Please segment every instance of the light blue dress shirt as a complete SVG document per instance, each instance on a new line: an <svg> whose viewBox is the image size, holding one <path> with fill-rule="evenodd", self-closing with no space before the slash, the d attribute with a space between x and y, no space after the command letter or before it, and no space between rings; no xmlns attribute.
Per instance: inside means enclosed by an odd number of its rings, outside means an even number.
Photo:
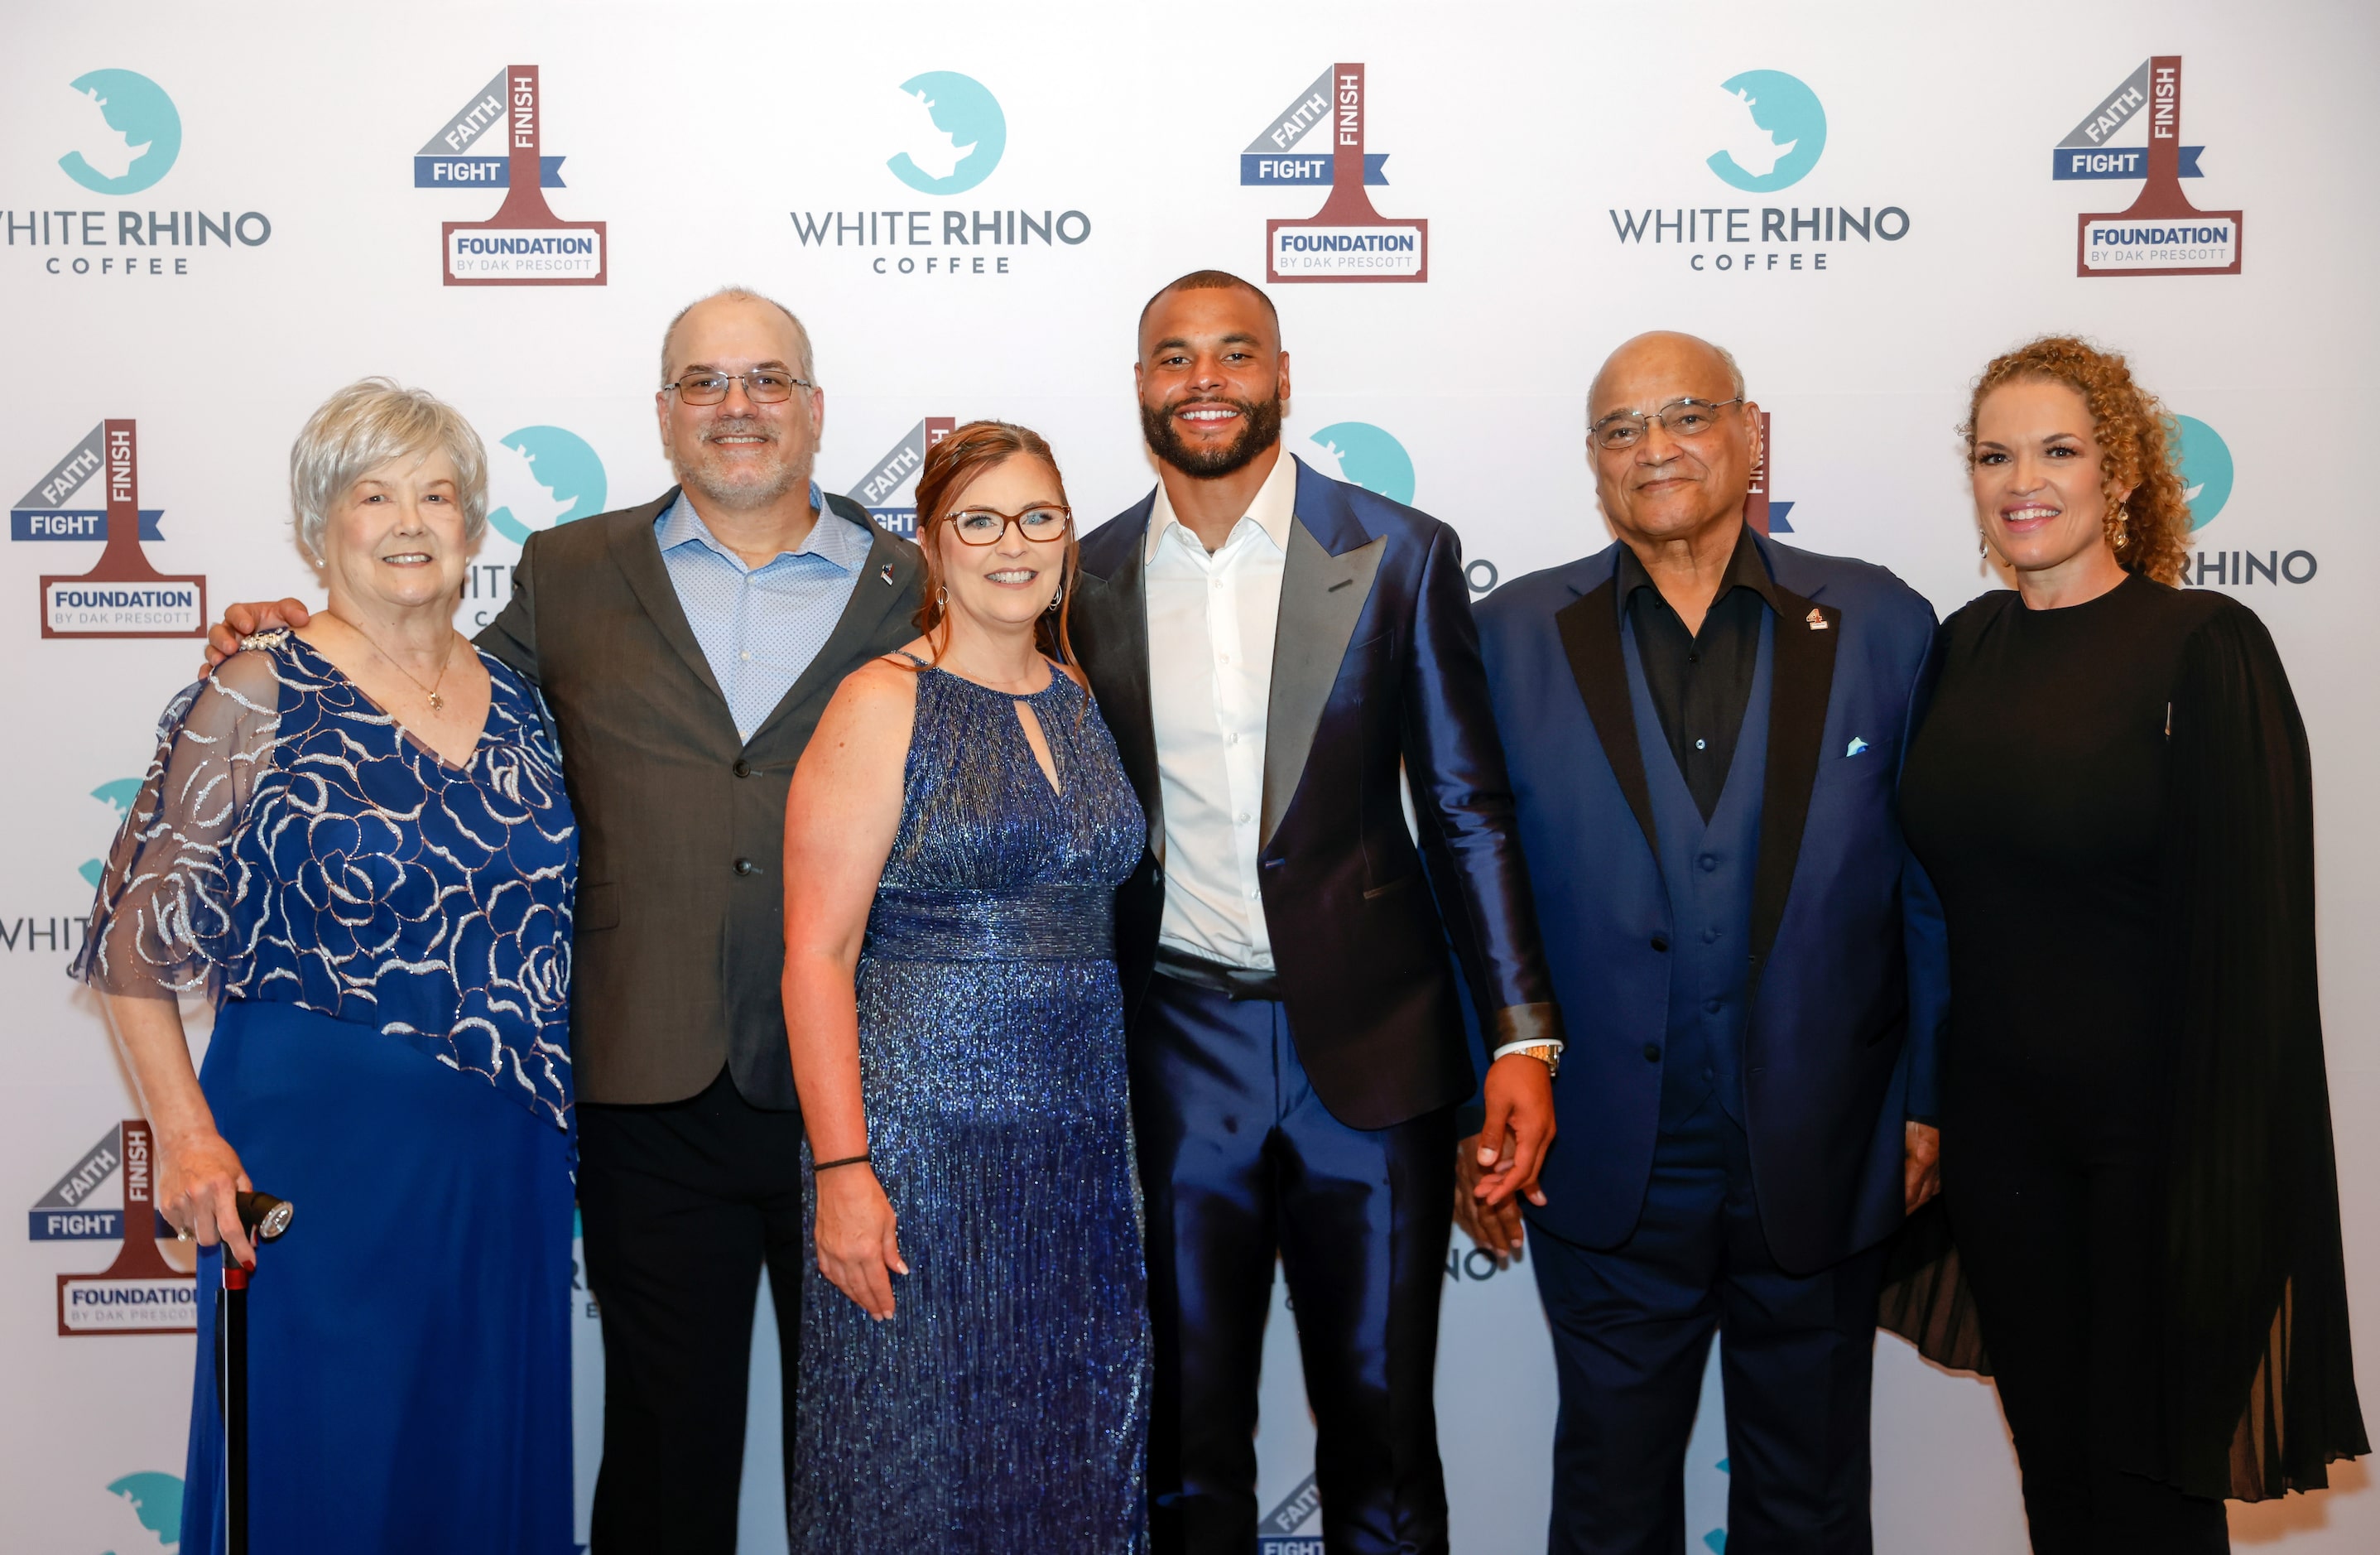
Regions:
<svg viewBox="0 0 2380 1555"><path fill-rule="evenodd" d="M829 510L814 480L809 494L819 518L801 545L755 569L718 541L682 494L655 521L655 535L677 597L728 706L740 736L747 742L821 650L846 607L873 541L870 530Z"/></svg>

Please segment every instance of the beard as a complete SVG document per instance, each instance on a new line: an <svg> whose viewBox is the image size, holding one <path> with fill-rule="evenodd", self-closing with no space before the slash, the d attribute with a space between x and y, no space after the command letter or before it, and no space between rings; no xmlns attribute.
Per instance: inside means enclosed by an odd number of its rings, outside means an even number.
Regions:
<svg viewBox="0 0 2380 1555"><path fill-rule="evenodd" d="M711 453L710 442L717 437L734 435L770 435L769 429L754 421L738 419L711 422L687 456L672 449L672 468L681 485L691 488L722 508L735 510L759 509L777 502L807 477L783 453L781 441L771 440L768 462L749 464L732 469Z"/></svg>
<svg viewBox="0 0 2380 1555"><path fill-rule="evenodd" d="M1278 443L1283 418L1282 401L1278 395L1260 402L1213 396L1176 402L1169 407L1152 407L1145 402L1140 406L1145 437L1160 460L1196 479L1219 479L1237 472ZM1225 446L1208 451L1186 445L1174 423L1173 412L1184 404L1228 404L1242 415L1239 435Z"/></svg>

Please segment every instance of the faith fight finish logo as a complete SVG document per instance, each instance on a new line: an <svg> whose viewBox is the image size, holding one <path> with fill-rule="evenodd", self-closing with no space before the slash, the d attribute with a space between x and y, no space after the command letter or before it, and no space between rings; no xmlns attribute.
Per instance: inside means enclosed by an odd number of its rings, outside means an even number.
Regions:
<svg viewBox="0 0 2380 1555"><path fill-rule="evenodd" d="M30 1214L31 1241L113 1241L119 1245L115 1260L102 1273L57 1275L57 1332L66 1337L156 1333L187 1333L195 1331L196 1276L172 1268L160 1251L159 1241L174 1233L155 1209L153 1198L154 1143L149 1124L134 1118L110 1131L34 1205ZM121 1209L100 1208L91 1201L108 1182L121 1177Z"/></svg>
<svg viewBox="0 0 2380 1555"><path fill-rule="evenodd" d="M42 635L45 638L180 638L203 636L208 623L203 576L166 576L151 565L142 542L162 538L163 510L140 506L136 422L111 419L98 425L30 489L10 512L11 541L104 541L103 553L88 574L41 577ZM95 482L103 505L68 505Z"/></svg>
<svg viewBox="0 0 2380 1555"><path fill-rule="evenodd" d="M869 473L845 494L867 510L879 524L895 535L915 541L917 517L915 504L915 482L928 450L952 433L957 425L955 417L928 417L923 419L870 468ZM910 493L907 506L899 504L904 492Z"/></svg>
<svg viewBox="0 0 2380 1555"><path fill-rule="evenodd" d="M601 285L607 282L607 224L565 222L552 213L542 190L561 187L561 156L542 156L540 67L512 65L464 104L414 157L416 188L479 187L503 188L506 194L493 219L480 223L442 223L442 260L444 283L450 285Z"/></svg>
<svg viewBox="0 0 2380 1555"><path fill-rule="evenodd" d="M800 249L848 251L873 275L894 279L1000 277L1048 251L1079 248L1089 240L1093 224L1087 212L1043 200L1037 209L1012 193L1009 205L989 208L864 208L789 211ZM894 149L880 164L901 187L917 193L943 200L973 191L992 176L1009 151L1009 123L997 97L978 79L954 71L934 70L909 77L883 104L882 132Z"/></svg>
<svg viewBox="0 0 2380 1555"><path fill-rule="evenodd" d="M2079 277L2240 273L2242 212L2199 212L2184 194L2180 179L2203 176L2198 164L2204 147L2181 144L2181 56L2151 56L2122 82L2053 150L2053 176L2056 180L2143 178L2143 189L2128 210L2079 216L2077 270ZM2145 128L2144 145L2117 145L2117 138L2132 128Z"/></svg>
<svg viewBox="0 0 2380 1555"><path fill-rule="evenodd" d="M1828 271L1855 240L1862 249L1900 241L1911 231L1911 216L1901 205L1825 200L1808 206L1660 205L1608 211L1618 242L1624 247L1678 245L1688 269L1699 273L1811 273ZM1754 68L1718 82L1718 94L1684 115L1689 122L1707 120L1706 130L1718 146L1701 159L1705 168L1727 188L1747 194L1776 195L1815 175L1828 141L1828 121L1819 96L1803 81L1782 71Z"/></svg>
<svg viewBox="0 0 2380 1555"><path fill-rule="evenodd" d="M1750 475L1745 517L1755 532L1765 535L1780 535L1795 532L1787 516L1795 504L1790 500L1774 500L1771 492L1775 457L1772 413L1763 411L1759 418L1760 456Z"/></svg>
<svg viewBox="0 0 2380 1555"><path fill-rule="evenodd" d="M272 237L273 222L260 211L178 209L75 209L48 204L0 211L0 238L7 249L31 250L48 275L90 277L185 277L199 251L212 247L230 252L261 247ZM151 78L130 70L103 67L76 77L60 101L52 148L65 147L54 161L66 178L90 194L115 198L147 193L176 168L185 148L184 121L171 96Z"/></svg>
<svg viewBox="0 0 2380 1555"><path fill-rule="evenodd" d="M1273 282L1427 282L1427 221L1382 217L1371 202L1366 185L1386 185L1385 154L1367 155L1365 143L1366 73L1364 64L1336 64L1278 115L1241 156L1242 185L1329 185L1330 193L1312 218L1267 220L1267 278ZM1306 146L1303 155L1286 154Z"/></svg>

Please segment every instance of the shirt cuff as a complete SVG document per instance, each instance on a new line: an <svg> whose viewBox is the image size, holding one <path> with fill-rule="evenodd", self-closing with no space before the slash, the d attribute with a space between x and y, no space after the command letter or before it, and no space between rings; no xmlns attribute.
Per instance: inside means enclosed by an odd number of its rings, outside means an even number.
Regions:
<svg viewBox="0 0 2380 1555"><path fill-rule="evenodd" d="M1523 1041L1506 1043L1493 1050L1491 1053L1491 1062L1512 1053L1523 1051L1528 1049L1551 1045L1559 1054L1566 1046L1560 1038L1535 1038Z"/></svg>

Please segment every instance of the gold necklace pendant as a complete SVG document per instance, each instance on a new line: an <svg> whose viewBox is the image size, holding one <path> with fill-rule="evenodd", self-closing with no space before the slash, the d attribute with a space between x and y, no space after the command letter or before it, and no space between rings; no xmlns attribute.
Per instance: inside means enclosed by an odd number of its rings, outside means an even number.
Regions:
<svg viewBox="0 0 2380 1555"><path fill-rule="evenodd" d="M434 689L427 693L429 704L433 711L443 711L443 703L442 695Z"/></svg>

